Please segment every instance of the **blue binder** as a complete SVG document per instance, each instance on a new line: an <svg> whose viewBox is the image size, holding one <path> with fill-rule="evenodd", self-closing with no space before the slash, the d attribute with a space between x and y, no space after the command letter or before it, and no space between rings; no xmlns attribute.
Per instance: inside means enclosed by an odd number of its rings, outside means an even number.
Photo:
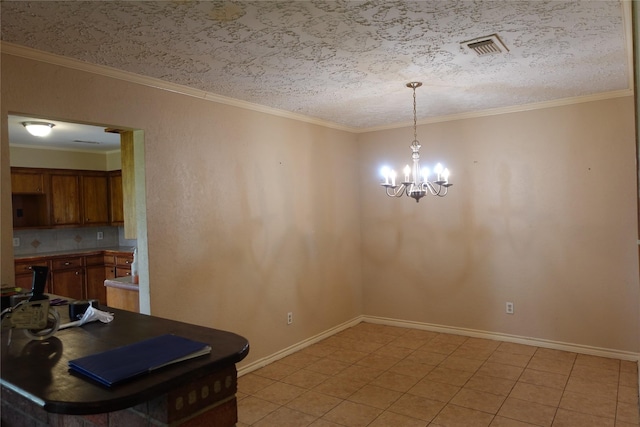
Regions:
<svg viewBox="0 0 640 427"><path fill-rule="evenodd" d="M168 365L210 353L212 348L207 344L171 334L166 334L146 340L69 361L68 364L70 371L75 372L90 378L106 386L110 387Z"/></svg>

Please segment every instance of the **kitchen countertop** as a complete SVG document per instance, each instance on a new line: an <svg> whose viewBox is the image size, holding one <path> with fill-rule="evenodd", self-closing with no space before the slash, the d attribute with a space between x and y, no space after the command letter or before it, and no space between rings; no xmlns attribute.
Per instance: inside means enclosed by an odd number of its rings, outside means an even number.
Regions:
<svg viewBox="0 0 640 427"><path fill-rule="evenodd" d="M104 286L107 287L122 289L127 290L139 291L139 285L132 283L132 276L126 276L113 279L106 279L104 282Z"/></svg>
<svg viewBox="0 0 640 427"><path fill-rule="evenodd" d="M77 249L45 252L34 254L22 254L14 255L14 261L28 260L46 257L69 256L81 256L85 255L98 254L106 252L111 252L133 254L134 248L129 246L112 246L114 247L95 248Z"/></svg>
<svg viewBox="0 0 640 427"><path fill-rule="evenodd" d="M115 314L111 323L91 322L82 326L59 330L54 336L44 340L30 340L20 331L14 331L10 343L6 332L1 333L1 383L4 401L6 388L11 390L44 411L62 414L92 414L119 411L160 397L165 393L195 384L201 379L229 366L234 372L233 387L228 391L235 396L235 364L245 358L250 349L247 339L233 333L121 310L110 307L103 308ZM70 373L68 369L68 361L168 333L209 344L212 349L210 354L171 365L112 388L103 387L84 378ZM57 307L63 323L68 319L67 306ZM213 382L210 397L215 398ZM185 407L197 407L189 402Z"/></svg>

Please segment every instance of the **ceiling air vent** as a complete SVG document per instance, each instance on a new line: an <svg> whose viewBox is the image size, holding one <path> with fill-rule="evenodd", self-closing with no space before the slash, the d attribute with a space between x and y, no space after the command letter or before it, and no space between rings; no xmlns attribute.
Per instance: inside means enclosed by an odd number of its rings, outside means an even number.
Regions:
<svg viewBox="0 0 640 427"><path fill-rule="evenodd" d="M478 38L460 43L462 48L466 47L466 48L474 52L479 56L483 56L509 52L509 49L504 44L496 33L492 35Z"/></svg>
<svg viewBox="0 0 640 427"><path fill-rule="evenodd" d="M100 145L101 143L97 141L81 140L73 140L73 142L78 143L87 144Z"/></svg>

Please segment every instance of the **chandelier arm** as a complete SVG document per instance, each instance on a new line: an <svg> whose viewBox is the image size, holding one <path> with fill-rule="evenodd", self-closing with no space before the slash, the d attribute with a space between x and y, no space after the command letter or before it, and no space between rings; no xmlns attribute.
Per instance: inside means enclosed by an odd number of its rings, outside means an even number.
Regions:
<svg viewBox="0 0 640 427"><path fill-rule="evenodd" d="M427 189L430 194L435 196L438 195L438 191L436 190L434 186L430 181L426 181L425 184L426 189Z"/></svg>
<svg viewBox="0 0 640 427"><path fill-rule="evenodd" d="M402 185L394 187L385 185L385 188L387 196L392 197L397 197L397 198L401 197L404 193L404 191L406 186L403 183Z"/></svg>
<svg viewBox="0 0 640 427"><path fill-rule="evenodd" d="M448 186L441 186L444 188L444 192L441 194L440 195L440 191L438 195L440 197L443 197L447 195L448 191Z"/></svg>

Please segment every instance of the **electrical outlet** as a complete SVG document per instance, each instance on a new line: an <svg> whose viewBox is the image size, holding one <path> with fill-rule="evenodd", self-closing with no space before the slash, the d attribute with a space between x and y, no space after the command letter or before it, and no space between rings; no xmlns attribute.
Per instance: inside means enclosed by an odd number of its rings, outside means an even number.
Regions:
<svg viewBox="0 0 640 427"><path fill-rule="evenodd" d="M506 313L509 314L514 314L514 306L513 302L506 302Z"/></svg>
<svg viewBox="0 0 640 427"><path fill-rule="evenodd" d="M292 324L293 320L293 314L292 312L288 312L287 315L287 323L288 325Z"/></svg>
<svg viewBox="0 0 640 427"><path fill-rule="evenodd" d="M97 240L102 240L103 238L103 233L104 232L100 231L98 232L97 233Z"/></svg>
<svg viewBox="0 0 640 427"><path fill-rule="evenodd" d="M20 245L20 238L13 238L13 247L19 247Z"/></svg>

